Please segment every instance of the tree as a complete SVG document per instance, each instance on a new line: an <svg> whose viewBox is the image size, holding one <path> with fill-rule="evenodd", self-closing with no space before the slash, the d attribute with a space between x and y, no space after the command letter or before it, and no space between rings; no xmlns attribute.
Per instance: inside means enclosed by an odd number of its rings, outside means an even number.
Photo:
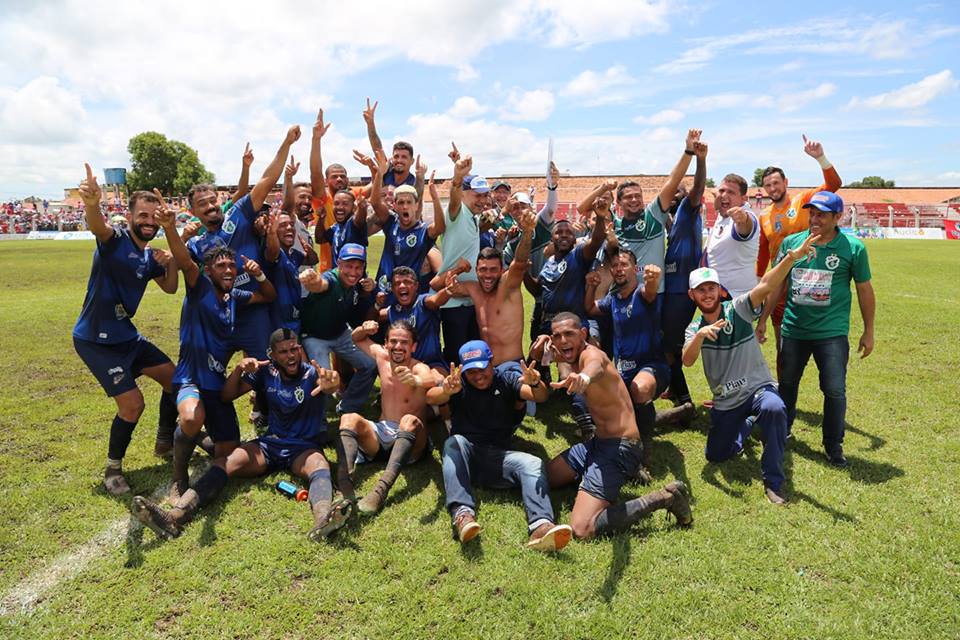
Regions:
<svg viewBox="0 0 960 640"><path fill-rule="evenodd" d="M206 170L200 161L196 151L184 143L176 140L172 140L159 133L150 131L138 134L130 139L127 149L131 156L131 169L127 174L128 188L132 191L158 189L163 193L182 195L194 184L214 181L214 175Z"/></svg>
<svg viewBox="0 0 960 640"><path fill-rule="evenodd" d="M705 186L711 188L715 188L716 184L713 178L708 178L706 181Z"/></svg>
<svg viewBox="0 0 960 640"><path fill-rule="evenodd" d="M752 186L757 187L763 187L763 176L764 168L756 168L753 175Z"/></svg>
<svg viewBox="0 0 960 640"><path fill-rule="evenodd" d="M861 180L852 182L845 185L848 188L863 188L867 189L880 188L895 188L895 180L886 180L879 176L866 176Z"/></svg>

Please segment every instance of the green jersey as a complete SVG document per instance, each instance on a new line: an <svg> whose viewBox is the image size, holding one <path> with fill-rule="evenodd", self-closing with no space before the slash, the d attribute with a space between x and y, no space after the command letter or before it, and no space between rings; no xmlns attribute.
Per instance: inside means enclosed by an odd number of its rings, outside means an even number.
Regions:
<svg viewBox="0 0 960 640"><path fill-rule="evenodd" d="M613 216L614 231L621 248L629 249L635 256L640 269L649 264L657 265L663 273L665 250L664 213L660 206L659 198L655 197L646 207L640 216L636 218ZM664 279L661 277L657 293L662 293L664 289Z"/></svg>
<svg viewBox="0 0 960 640"><path fill-rule="evenodd" d="M328 289L322 293L311 293L303 300L300 314L302 335L328 340L339 337L348 327L347 323L359 303L359 286L346 287L340 278L338 268L323 273L321 277L328 282Z"/></svg>
<svg viewBox="0 0 960 640"><path fill-rule="evenodd" d="M851 279L858 283L866 282L872 279L866 249L860 239L841 233L838 228L835 238L825 245L815 247L815 256L802 258L794 264L787 278L787 291L785 311L781 331L783 336L800 340L816 340L848 335L852 297L850 285ZM788 236L783 240L776 261L781 261L788 251L800 247L810 235L808 230Z"/></svg>

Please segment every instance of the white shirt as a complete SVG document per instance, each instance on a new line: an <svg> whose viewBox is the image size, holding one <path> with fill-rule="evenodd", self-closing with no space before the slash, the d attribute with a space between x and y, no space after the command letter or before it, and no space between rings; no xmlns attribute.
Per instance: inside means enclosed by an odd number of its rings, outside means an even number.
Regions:
<svg viewBox="0 0 960 640"><path fill-rule="evenodd" d="M707 265L717 270L722 286L726 288L733 298L748 292L757 285L756 265L759 249L759 225L756 216L748 210L753 226L749 235L743 239L737 234L733 218L720 216L711 230L706 249Z"/></svg>

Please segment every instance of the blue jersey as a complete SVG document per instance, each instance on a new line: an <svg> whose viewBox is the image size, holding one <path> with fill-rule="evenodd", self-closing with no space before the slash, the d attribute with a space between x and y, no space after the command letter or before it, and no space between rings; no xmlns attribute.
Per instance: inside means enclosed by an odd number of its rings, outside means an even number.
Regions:
<svg viewBox="0 0 960 640"><path fill-rule="evenodd" d="M435 239L430 237L428 231L428 225L422 222L418 222L408 229L402 229L396 214L391 213L382 229L385 238L383 250L377 276L377 281L380 291L390 292L390 278L394 268L401 266L412 268L418 274L428 253L435 243Z"/></svg>
<svg viewBox="0 0 960 640"><path fill-rule="evenodd" d="M660 328L661 306L660 295L653 303L649 303L642 297L642 286L638 285L630 296L623 298L615 293L609 293L596 303L598 308L612 319L613 329L613 349L618 370L626 371L651 362L664 361Z"/></svg>
<svg viewBox="0 0 960 640"><path fill-rule="evenodd" d="M249 291L256 291L260 285L244 271L242 255L263 265L263 256L260 236L255 232L254 221L260 213L253 208L249 193L238 200L225 215L221 228L215 232L208 232L200 237L191 238L187 246L195 262L203 267L203 255L213 246L227 246L236 253L237 273L234 286Z"/></svg>
<svg viewBox="0 0 960 640"><path fill-rule="evenodd" d="M265 265L266 274L276 290L277 295L274 301L270 306L271 331L281 327L288 328L298 333L300 328L300 318L299 314L303 297L299 276L299 268L304 259L304 254L294 249L288 253L281 249L276 262Z"/></svg>
<svg viewBox="0 0 960 640"><path fill-rule="evenodd" d="M327 425L324 412L325 399L322 394L315 396L310 395L317 385L318 373L314 367L302 362L298 375L293 379L286 379L273 364L261 367L253 374L243 374L242 379L261 395L265 396L268 408L268 426L266 435L281 445L291 447L321 444L327 442Z"/></svg>
<svg viewBox="0 0 960 640"><path fill-rule="evenodd" d="M424 301L430 294L420 294L412 305L408 308L404 308L398 303L391 305L388 310L388 320L390 324L402 320L408 321L415 329L417 340L417 347L413 354L413 358L432 366L444 362L440 341L440 318L437 311L433 311L425 307Z"/></svg>
<svg viewBox="0 0 960 640"><path fill-rule="evenodd" d="M331 227L325 229L323 235L326 240L331 246L332 256L338 256L340 249L344 244L351 243L359 244L363 246L368 246L368 232L365 224L362 228L358 228L352 216L342 223L337 222Z"/></svg>
<svg viewBox="0 0 960 640"><path fill-rule="evenodd" d="M217 391L223 387L225 370L229 359L234 350L232 343L234 335L238 309L252 298L251 292L235 288L224 298L205 275L200 274L194 287L188 287L183 303L180 324L180 351L173 382L177 384L195 384L200 389Z"/></svg>
<svg viewBox="0 0 960 640"><path fill-rule="evenodd" d="M686 196L681 201L668 236L664 269L664 292L687 294L689 286L689 273L699 267L702 257L702 220L700 214L700 207L692 204Z"/></svg>
<svg viewBox="0 0 960 640"><path fill-rule="evenodd" d="M491 247L495 247L496 239L495 232L491 230L480 233L480 249Z"/></svg>
<svg viewBox="0 0 960 640"><path fill-rule="evenodd" d="M166 273L165 269L157 263L150 248L139 249L134 243L126 229L114 228L113 234L105 243L97 242L83 306L73 330L73 337L102 344L117 344L136 339L139 334L131 319L135 315L149 281Z"/></svg>
<svg viewBox="0 0 960 640"><path fill-rule="evenodd" d="M591 265L583 255L583 245L578 245L562 258L558 260L556 256L551 256L544 265L540 273L539 278L542 289L542 301L544 313L554 314L564 311L570 311L583 318L585 317L584 301L585 295L585 277Z"/></svg>

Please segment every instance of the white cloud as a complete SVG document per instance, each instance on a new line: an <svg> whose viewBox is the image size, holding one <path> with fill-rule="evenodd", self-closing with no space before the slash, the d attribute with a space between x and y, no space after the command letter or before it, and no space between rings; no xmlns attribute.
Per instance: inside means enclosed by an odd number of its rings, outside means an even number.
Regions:
<svg viewBox="0 0 960 640"><path fill-rule="evenodd" d="M488 109L480 104L473 96L461 96L455 100L453 105L448 112L452 116L458 118L472 118L485 113Z"/></svg>
<svg viewBox="0 0 960 640"><path fill-rule="evenodd" d="M754 108L761 107L768 108L774 105L774 101L770 96L745 93L726 92L726 93L712 94L688 98L678 103L678 108L688 112L709 112L723 109L744 108Z"/></svg>
<svg viewBox="0 0 960 640"><path fill-rule="evenodd" d="M848 104L848 108L863 107L874 109L912 109L922 107L941 95L957 90L959 83L954 77L950 70L944 70L938 73L927 76L918 82L906 85L898 89L865 98L853 97Z"/></svg>
<svg viewBox="0 0 960 640"><path fill-rule="evenodd" d="M458 82L464 83L472 81L478 78L480 74L469 64L465 63L458 66L456 71L455 78Z"/></svg>
<svg viewBox="0 0 960 640"><path fill-rule="evenodd" d="M633 86L636 82L623 65L614 65L602 72L587 70L580 73L569 81L560 91L561 95L581 100L589 106L621 103L629 100L630 94L623 89Z"/></svg>
<svg viewBox="0 0 960 640"><path fill-rule="evenodd" d="M650 116L638 116L633 119L634 123L649 125L658 125L673 124L681 121L685 116L684 112L674 109L666 109L653 114Z"/></svg>
<svg viewBox="0 0 960 640"><path fill-rule="evenodd" d="M668 29L668 19L675 3L663 1L635 0L626 3L621 0L593 0L586 2L579 0L537 0L536 5L544 15L547 28L547 41L552 46L587 45L624 39L651 33L665 33Z"/></svg>
<svg viewBox="0 0 960 640"><path fill-rule="evenodd" d="M515 90L511 91L507 98L507 107L501 111L501 117L506 120L519 121L541 121L547 119L553 111L555 103L555 99L552 92L542 89L527 91L521 91Z"/></svg>
<svg viewBox="0 0 960 640"><path fill-rule="evenodd" d="M832 83L823 83L813 88L808 90L784 93L780 97L777 102L781 111L788 112L796 111L805 107L812 102L831 96L836 92L837 86Z"/></svg>
<svg viewBox="0 0 960 640"><path fill-rule="evenodd" d="M86 113L79 95L65 89L55 77L43 76L34 79L20 88L0 88L0 138L10 143L21 143L33 145L49 145L75 141L81 137L86 120Z"/></svg>

